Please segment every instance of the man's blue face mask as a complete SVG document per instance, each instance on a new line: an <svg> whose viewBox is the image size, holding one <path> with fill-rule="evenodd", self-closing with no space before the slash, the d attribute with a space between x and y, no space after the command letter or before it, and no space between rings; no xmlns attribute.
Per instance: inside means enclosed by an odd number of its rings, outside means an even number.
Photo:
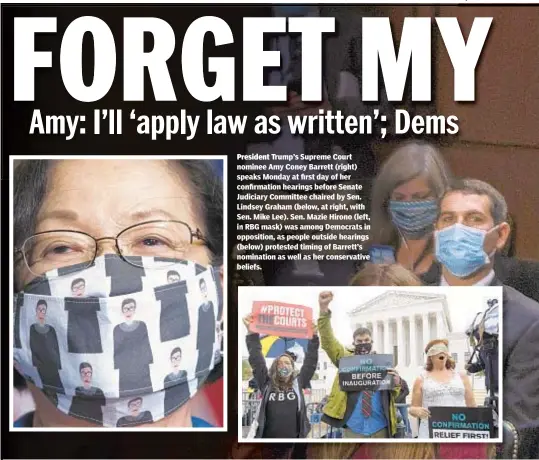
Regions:
<svg viewBox="0 0 539 460"><path fill-rule="evenodd" d="M488 231L474 228L457 223L444 229L435 232L435 252L436 258L450 273L459 278L464 278L475 273L491 261L492 254L487 254L483 248L486 235L499 227L497 226Z"/></svg>

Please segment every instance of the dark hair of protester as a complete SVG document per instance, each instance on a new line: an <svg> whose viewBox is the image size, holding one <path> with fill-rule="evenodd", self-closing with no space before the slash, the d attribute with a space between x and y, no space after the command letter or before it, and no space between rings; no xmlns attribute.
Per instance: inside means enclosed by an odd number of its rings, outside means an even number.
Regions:
<svg viewBox="0 0 539 460"><path fill-rule="evenodd" d="M424 353L427 353L431 347L437 344L442 344L448 347L450 342L446 339L434 339L429 342L425 347ZM446 369L455 369L456 365L455 361L451 358L447 358L445 365ZM425 366L425 370L429 372L433 370L432 357L428 356L427 361Z"/></svg>
<svg viewBox="0 0 539 460"><path fill-rule="evenodd" d="M372 335L371 330L365 327L358 327L353 333L353 339L354 339L358 336L363 336L367 335L371 337L372 337Z"/></svg>

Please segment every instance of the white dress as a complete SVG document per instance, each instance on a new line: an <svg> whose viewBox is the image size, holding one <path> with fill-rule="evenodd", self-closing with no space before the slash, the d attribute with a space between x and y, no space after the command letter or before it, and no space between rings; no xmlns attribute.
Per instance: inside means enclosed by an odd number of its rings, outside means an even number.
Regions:
<svg viewBox="0 0 539 460"><path fill-rule="evenodd" d="M466 406L465 395L465 389L463 380L458 372L453 371L453 378L448 382L443 383L432 379L427 371L422 373L423 382L422 393L422 407L426 408L439 406L452 407L461 407ZM428 419L421 419L419 427L418 438L429 438Z"/></svg>

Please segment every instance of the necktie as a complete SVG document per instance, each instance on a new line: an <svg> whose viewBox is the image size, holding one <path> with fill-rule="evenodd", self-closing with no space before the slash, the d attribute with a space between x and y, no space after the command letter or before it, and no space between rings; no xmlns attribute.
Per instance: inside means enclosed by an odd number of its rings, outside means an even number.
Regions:
<svg viewBox="0 0 539 460"><path fill-rule="evenodd" d="M362 394L362 411L363 415L365 418L369 418L371 416L372 412L372 391L363 391Z"/></svg>

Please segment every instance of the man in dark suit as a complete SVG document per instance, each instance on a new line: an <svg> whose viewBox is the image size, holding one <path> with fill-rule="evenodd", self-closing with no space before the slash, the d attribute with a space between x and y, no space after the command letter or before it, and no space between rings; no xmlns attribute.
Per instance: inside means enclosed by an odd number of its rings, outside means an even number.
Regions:
<svg viewBox="0 0 539 460"><path fill-rule="evenodd" d="M507 205L502 195L490 185L479 180L465 179L452 183L441 200L439 216L436 224L435 241L436 257L442 267L439 285L463 286L503 286L503 386L504 418L520 428L539 424L539 304L512 288L501 284L495 273L494 255L504 247L510 232L510 228L507 222ZM485 375L487 381L490 375Z"/></svg>

